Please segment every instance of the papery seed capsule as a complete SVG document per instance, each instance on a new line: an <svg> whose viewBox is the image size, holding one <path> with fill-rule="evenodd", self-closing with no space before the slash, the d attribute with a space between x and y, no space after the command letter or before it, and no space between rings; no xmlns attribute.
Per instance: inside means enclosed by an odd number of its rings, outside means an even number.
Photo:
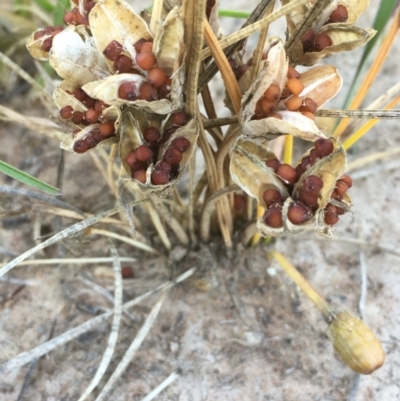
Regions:
<svg viewBox="0 0 400 401"><path fill-rule="evenodd" d="M281 93L280 87L279 86L275 84L271 84L266 90L264 93L264 98L269 101L273 102L277 102L279 100Z"/></svg>
<svg viewBox="0 0 400 401"><path fill-rule="evenodd" d="M122 44L115 40L112 40L107 46L104 50L103 53L106 58L112 61L116 61L117 59L120 55L123 49L123 48Z"/></svg>
<svg viewBox="0 0 400 401"><path fill-rule="evenodd" d="M290 78L286 84L286 86L292 94L297 96L302 92L304 88L304 84L298 79L294 78Z"/></svg>
<svg viewBox="0 0 400 401"><path fill-rule="evenodd" d="M133 173L133 178L137 180L142 183L146 183L146 170L142 169L138 170Z"/></svg>
<svg viewBox="0 0 400 401"><path fill-rule="evenodd" d="M143 44L147 42L147 39L143 38L139 39L137 42L136 41L133 45L137 53L141 53L140 52Z"/></svg>
<svg viewBox="0 0 400 401"><path fill-rule="evenodd" d="M75 142L73 146L73 150L77 153L85 153L88 149L89 151L89 146L86 142L86 141L81 139L76 141Z"/></svg>
<svg viewBox="0 0 400 401"><path fill-rule="evenodd" d="M299 202L296 202L289 207L287 216L290 221L295 225L299 225L303 223L309 219L311 216L312 218L312 213L310 209L305 205Z"/></svg>
<svg viewBox="0 0 400 401"><path fill-rule="evenodd" d="M334 315L333 319L328 328L327 333L328 337L332 343L336 352L340 355L342 359L350 368L359 373L368 375L383 365L385 358L385 354L381 344L363 321L352 315L349 312L343 311Z"/></svg>
<svg viewBox="0 0 400 401"><path fill-rule="evenodd" d="M343 197L346 192L347 192L348 188L347 184L343 181L338 180L336 183L336 187L335 189L339 196Z"/></svg>
<svg viewBox="0 0 400 401"><path fill-rule="evenodd" d="M282 216L282 209L280 205L273 205L264 213L263 218L265 224L273 228L278 228L282 227L283 223Z"/></svg>
<svg viewBox="0 0 400 401"><path fill-rule="evenodd" d="M288 69L287 73L287 77L288 79L295 78L299 79L301 75L293 66L289 66Z"/></svg>
<svg viewBox="0 0 400 401"><path fill-rule="evenodd" d="M68 105L67 105L60 110L60 114L61 118L66 119L67 119L71 118L73 114L73 110L72 106Z"/></svg>
<svg viewBox="0 0 400 401"><path fill-rule="evenodd" d="M183 137L177 137L179 138L175 138L171 143L171 146L175 148L181 152L182 153L186 152L189 148L190 147L190 143L189 140Z"/></svg>
<svg viewBox="0 0 400 401"><path fill-rule="evenodd" d="M151 181L153 185L163 185L168 183L170 178L169 179L169 174L167 171L163 170L154 170L151 174Z"/></svg>
<svg viewBox="0 0 400 401"><path fill-rule="evenodd" d="M317 110L318 106L316 102L312 99L310 98L306 98L302 100L302 105L299 109L299 111L304 112L309 112L314 114Z"/></svg>
<svg viewBox="0 0 400 401"><path fill-rule="evenodd" d="M346 7L342 5L339 4L335 10L331 13L328 21L326 22L329 23L342 23L347 21L348 17L348 12Z"/></svg>
<svg viewBox="0 0 400 401"><path fill-rule="evenodd" d="M293 95L285 102L285 106L287 110L292 111L296 111L300 106L301 108L302 100L300 97Z"/></svg>
<svg viewBox="0 0 400 401"><path fill-rule="evenodd" d="M324 220L327 225L335 225L339 220L338 214L330 212L326 212L324 216Z"/></svg>
<svg viewBox="0 0 400 401"><path fill-rule="evenodd" d="M91 108L93 109L88 109L84 114L84 118L89 124L93 124L96 123L99 117L99 114L95 109Z"/></svg>
<svg viewBox="0 0 400 401"><path fill-rule="evenodd" d="M233 205L234 209L239 210L243 209L246 205L246 199L244 195L242 194L236 194L235 192L233 200Z"/></svg>
<svg viewBox="0 0 400 401"><path fill-rule="evenodd" d="M166 82L167 76L165 72L160 68L156 67L149 70L148 74L148 78L151 84L156 88L160 88Z"/></svg>
<svg viewBox="0 0 400 401"><path fill-rule="evenodd" d="M263 194L263 199L267 207L270 207L272 204L281 203L283 199L281 193L277 190L270 188L271 189L266 189Z"/></svg>
<svg viewBox="0 0 400 401"><path fill-rule="evenodd" d="M101 135L104 139L108 138L114 135L115 133L115 128L114 121L107 121L99 125L99 131Z"/></svg>
<svg viewBox="0 0 400 401"><path fill-rule="evenodd" d="M304 52L308 52L313 51L313 47L314 43L315 33L313 29L309 29L301 38L301 41L303 45L303 50Z"/></svg>
<svg viewBox="0 0 400 401"><path fill-rule="evenodd" d="M176 112L172 114L171 113L171 118L173 125L183 126L184 125L188 122L188 116L186 113L182 112Z"/></svg>
<svg viewBox="0 0 400 401"><path fill-rule="evenodd" d="M332 142L330 139L320 138L319 139L315 141L314 146L318 157L323 157L327 156L333 152L334 147Z"/></svg>
<svg viewBox="0 0 400 401"><path fill-rule="evenodd" d="M288 164L284 163L285 164L282 164L277 168L276 173L282 180L285 184L289 185L293 185L296 181L298 177L296 171L293 167Z"/></svg>
<svg viewBox="0 0 400 401"><path fill-rule="evenodd" d="M128 73L131 71L133 64L132 60L127 56L123 55L120 55L116 60L113 66L115 70L118 74Z"/></svg>
<svg viewBox="0 0 400 401"><path fill-rule="evenodd" d="M81 124L83 122L84 116L82 112L78 111L74 111L71 118L72 122L77 125Z"/></svg>
<svg viewBox="0 0 400 401"><path fill-rule="evenodd" d="M325 33L320 33L315 36L313 49L315 52L319 52L326 48L327 47L332 46L332 41L330 37Z"/></svg>
<svg viewBox="0 0 400 401"><path fill-rule="evenodd" d="M140 85L139 92L139 99L143 100L150 101L158 100L159 96L157 91L150 83L144 82Z"/></svg>
<svg viewBox="0 0 400 401"><path fill-rule="evenodd" d="M281 162L276 158L271 158L273 159L269 159L265 161L266 166L272 169L276 172L276 171L281 164Z"/></svg>
<svg viewBox="0 0 400 401"><path fill-rule="evenodd" d="M353 183L351 177L347 176L349 175L345 175L340 178L340 181L342 181L349 187L347 188L351 188Z"/></svg>
<svg viewBox="0 0 400 401"><path fill-rule="evenodd" d="M150 160L153 156L153 152L152 151L149 147L145 145L142 145L135 149L135 155L137 160L145 162Z"/></svg>
<svg viewBox="0 0 400 401"><path fill-rule="evenodd" d="M46 52L49 52L51 50L53 42L52 38L47 38L42 42L41 49Z"/></svg>
<svg viewBox="0 0 400 401"><path fill-rule="evenodd" d="M45 31L44 30L40 30L36 32L35 32L34 36L34 40L38 40L39 39L45 35Z"/></svg>
<svg viewBox="0 0 400 401"><path fill-rule="evenodd" d="M119 86L118 93L118 97L125 100L134 101L138 99L139 97L139 90L134 82L124 82Z"/></svg>
<svg viewBox="0 0 400 401"><path fill-rule="evenodd" d="M153 68L157 61L156 58L153 53L145 52L141 52L136 55L135 60L137 65L143 70L147 71Z"/></svg>
<svg viewBox="0 0 400 401"><path fill-rule="evenodd" d="M172 165L176 165L180 163L182 159L182 154L178 149L171 147L172 148L168 148L164 154L163 160L167 163Z"/></svg>

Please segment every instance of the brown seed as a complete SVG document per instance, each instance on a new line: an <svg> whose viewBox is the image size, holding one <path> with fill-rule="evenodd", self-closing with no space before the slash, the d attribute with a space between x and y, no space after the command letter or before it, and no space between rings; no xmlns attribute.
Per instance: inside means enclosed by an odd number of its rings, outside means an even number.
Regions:
<svg viewBox="0 0 400 401"><path fill-rule="evenodd" d="M94 109L93 108L86 111L85 111L84 115L84 119L90 124L92 124L96 123L99 117L99 113Z"/></svg>
<svg viewBox="0 0 400 401"><path fill-rule="evenodd" d="M103 53L105 57L112 61L116 61L120 55L122 51L123 47L122 44L117 41L113 40L107 46L104 50Z"/></svg>
<svg viewBox="0 0 400 401"><path fill-rule="evenodd" d="M133 278L135 276L134 272L132 268L128 266L123 266L121 269L121 274L123 279Z"/></svg>
<svg viewBox="0 0 400 401"><path fill-rule="evenodd" d="M305 192L307 191L301 190L299 193L299 198L298 196L299 201L303 203L305 205L311 208L316 208L318 205L318 194L316 195Z"/></svg>
<svg viewBox="0 0 400 401"><path fill-rule="evenodd" d="M172 135L176 132L179 127L178 126L174 126L170 128L165 130L163 133L162 138L162 142L164 143L168 141Z"/></svg>
<svg viewBox="0 0 400 401"><path fill-rule="evenodd" d="M264 93L264 98L268 101L275 102L279 101L281 93L280 87L279 86L275 84L271 84L266 90Z"/></svg>
<svg viewBox="0 0 400 401"><path fill-rule="evenodd" d="M163 170L169 173L171 171L172 167L170 164L165 162L165 161L162 160L158 162L157 163L154 168L156 170Z"/></svg>
<svg viewBox="0 0 400 401"><path fill-rule="evenodd" d="M156 63L156 58L153 53L146 52L142 52L137 54L135 58L136 62L137 65L143 70L147 71L153 68Z"/></svg>
<svg viewBox="0 0 400 401"><path fill-rule="evenodd" d="M53 42L52 38L47 38L42 42L41 49L46 52L49 52L51 50Z"/></svg>
<svg viewBox="0 0 400 401"><path fill-rule="evenodd" d="M182 153L186 152L189 148L190 147L190 143L189 140L183 137L177 137L171 142L171 146L175 148L181 152Z"/></svg>
<svg viewBox="0 0 400 401"><path fill-rule="evenodd" d="M67 12L64 16L63 20L66 25L78 25L79 17L78 13L75 10L75 13L72 9L72 11Z"/></svg>
<svg viewBox="0 0 400 401"><path fill-rule="evenodd" d="M159 140L160 136L160 132L157 128L153 127L149 127L144 130L143 135L144 139L148 142L155 142Z"/></svg>
<svg viewBox="0 0 400 401"><path fill-rule="evenodd" d="M90 149L95 147L99 142L96 138L91 135L89 135L85 138L85 142L88 144L89 148Z"/></svg>
<svg viewBox="0 0 400 401"><path fill-rule="evenodd" d="M43 30L44 29L40 30L36 32L35 31L34 38L36 40L37 40L44 36L45 35L45 31Z"/></svg>
<svg viewBox="0 0 400 401"><path fill-rule="evenodd" d="M107 121L99 125L99 131L101 135L104 139L108 138L114 135L115 133L115 128L114 121Z"/></svg>
<svg viewBox="0 0 400 401"><path fill-rule="evenodd" d="M273 205L264 213L263 218L265 224L273 228L278 228L282 227L283 223L282 218L282 209L280 205Z"/></svg>
<svg viewBox="0 0 400 401"><path fill-rule="evenodd" d="M137 42L136 41L133 45L137 53L141 53L140 52L143 44L147 42L147 39L143 38L139 39Z"/></svg>
<svg viewBox="0 0 400 401"><path fill-rule="evenodd" d="M102 141L103 140L105 139L101 136L101 135L99 131L99 129L93 129L90 133L90 134L94 140L98 143Z"/></svg>
<svg viewBox="0 0 400 401"><path fill-rule="evenodd" d="M139 99L143 100L150 101L158 100L158 93L156 89L150 83L144 82L140 85L139 92Z"/></svg>
<svg viewBox="0 0 400 401"><path fill-rule="evenodd" d="M313 150L312 148L309 154L309 157L310 165L313 165L318 157L317 153L314 147Z"/></svg>
<svg viewBox="0 0 400 401"><path fill-rule="evenodd" d="M341 23L347 21L348 17L348 12L346 7L342 5L339 4L335 10L331 13L328 21L326 22L329 23Z"/></svg>
<svg viewBox="0 0 400 401"><path fill-rule="evenodd" d="M131 71L133 64L132 60L127 56L123 55L120 55L115 62L113 66L115 71L119 74L128 73Z"/></svg>
<svg viewBox="0 0 400 401"><path fill-rule="evenodd" d="M339 196L343 197L346 192L347 192L348 188L347 184L343 181L338 180L336 183L336 187L335 189Z"/></svg>
<svg viewBox="0 0 400 401"><path fill-rule="evenodd" d="M288 68L287 77L288 79L295 78L299 79L301 75L294 67L290 66Z"/></svg>
<svg viewBox="0 0 400 401"><path fill-rule="evenodd" d="M78 111L74 111L71 118L72 122L77 125L82 124L84 118L84 114L82 112Z"/></svg>
<svg viewBox="0 0 400 401"><path fill-rule="evenodd" d="M170 178L169 179L169 174L168 172L164 170L158 169L159 170L154 170L151 174L151 181L153 185L163 185L168 183Z"/></svg>
<svg viewBox="0 0 400 401"><path fill-rule="evenodd" d="M51 35L53 38L59 33L65 29L61 26L56 26L56 28L55 26Z"/></svg>
<svg viewBox="0 0 400 401"><path fill-rule="evenodd" d="M71 118L73 114L73 110L72 106L69 105L64 107L60 110L60 114L61 118L66 119L67 119Z"/></svg>
<svg viewBox="0 0 400 401"><path fill-rule="evenodd" d="M107 106L104 102L100 100L96 100L94 104L94 106L95 110L101 114L102 112Z"/></svg>
<svg viewBox="0 0 400 401"><path fill-rule="evenodd" d="M281 193L277 190L270 188L271 189L266 189L263 194L263 199L267 207L269 207L273 204L282 202L282 197Z"/></svg>
<svg viewBox="0 0 400 401"><path fill-rule="evenodd" d="M292 95L285 103L285 105L286 109L290 111L294 111L300 108L298 107L301 107L302 101L302 100L299 96Z"/></svg>
<svg viewBox="0 0 400 401"><path fill-rule="evenodd" d="M330 139L320 138L319 139L315 141L314 145L317 155L317 157L324 157L330 155L333 151L334 147L332 142Z"/></svg>
<svg viewBox="0 0 400 401"><path fill-rule="evenodd" d="M338 214L330 212L326 212L324 218L325 223L329 225L333 225L337 223L339 220Z"/></svg>
<svg viewBox="0 0 400 401"><path fill-rule="evenodd" d="M92 9L96 4L96 2L92 1L87 1L84 6L84 8L87 14L89 14Z"/></svg>
<svg viewBox="0 0 400 401"><path fill-rule="evenodd" d="M349 175L345 175L340 178L340 181L342 181L349 187L347 188L351 188L353 183L351 177L347 176Z"/></svg>
<svg viewBox="0 0 400 401"><path fill-rule="evenodd" d="M233 205L234 209L239 210L243 209L246 205L246 199L244 195L242 194L236 194L236 193L234 194Z"/></svg>
<svg viewBox="0 0 400 401"><path fill-rule="evenodd" d="M139 97L139 90L134 82L125 82L120 85L120 86L118 90L118 97L125 100L134 101L138 99Z"/></svg>
<svg viewBox="0 0 400 401"><path fill-rule="evenodd" d="M153 152L149 147L145 145L142 145L137 148L136 147L135 153L136 159L139 161L147 162L148 161L153 157Z"/></svg>
<svg viewBox="0 0 400 401"><path fill-rule="evenodd" d="M138 170L133 173L133 178L137 180L142 183L146 183L146 170L142 169Z"/></svg>
<svg viewBox="0 0 400 401"><path fill-rule="evenodd" d="M332 46L332 41L330 37L325 33L320 33L322 34L318 34L315 36L313 49L315 52L319 52L326 48L327 47Z"/></svg>
<svg viewBox="0 0 400 401"><path fill-rule="evenodd" d="M293 224L298 225L302 224L306 221L311 217L312 217L312 213L310 209L305 205L299 202L296 202L290 206L288 210L288 218Z"/></svg>
<svg viewBox="0 0 400 401"><path fill-rule="evenodd" d="M303 45L303 51L305 52L309 52L313 51L313 47L314 43L315 33L313 29L310 29L301 37L301 41Z"/></svg>
<svg viewBox="0 0 400 401"><path fill-rule="evenodd" d="M141 53L152 53L153 49L153 42L149 41L145 41L147 42L144 42L141 48Z"/></svg>
<svg viewBox="0 0 400 401"><path fill-rule="evenodd" d="M296 171L293 167L288 164L284 163L285 164L282 164L277 168L276 173L282 180L285 184L289 185L293 185L296 181L298 177Z"/></svg>
<svg viewBox="0 0 400 401"><path fill-rule="evenodd" d="M341 195L337 192L336 188L335 190L332 191L334 192L332 192L330 197L333 199L340 201L342 200L342 196L339 196Z"/></svg>
<svg viewBox="0 0 400 401"><path fill-rule="evenodd" d="M290 78L286 84L286 86L292 94L297 96L303 91L304 87L304 85L299 79L295 78Z"/></svg>
<svg viewBox="0 0 400 401"><path fill-rule="evenodd" d="M136 160L137 161L133 162L130 166L129 164L132 177L134 173L139 170L147 170L147 166L148 167L146 162L144 162Z"/></svg>
<svg viewBox="0 0 400 401"><path fill-rule="evenodd" d="M137 160L136 157L134 149L133 151L132 151L127 155L126 160L125 158L127 164L131 167Z"/></svg>
<svg viewBox="0 0 400 401"><path fill-rule="evenodd" d="M148 73L148 78L151 84L156 88L160 88L166 82L167 78L167 76L165 72L160 68L156 67L151 69Z"/></svg>
<svg viewBox="0 0 400 401"><path fill-rule="evenodd" d="M300 163L295 169L299 177L302 175L311 164L310 158L311 157L307 156L303 158Z"/></svg>
<svg viewBox="0 0 400 401"><path fill-rule="evenodd" d="M85 141L81 139L76 141L73 146L73 150L77 153L85 153L88 149L89 151L89 146Z"/></svg>
<svg viewBox="0 0 400 401"><path fill-rule="evenodd" d="M303 180L302 186L302 190L311 195L318 195L323 186L323 182L321 178L315 175L311 175L307 177Z"/></svg>
<svg viewBox="0 0 400 401"><path fill-rule="evenodd" d="M276 171L281 164L281 163L277 158L273 158L265 161L265 163L267 167L272 168L276 173Z"/></svg>
<svg viewBox="0 0 400 401"><path fill-rule="evenodd" d="M324 211L327 212L336 214L337 213L337 209L336 206L330 203L327 203L329 204L325 207Z"/></svg>
<svg viewBox="0 0 400 401"><path fill-rule="evenodd" d="M268 100L264 97L262 97L259 101L260 106L262 113L268 115L276 110L277 102Z"/></svg>
<svg viewBox="0 0 400 401"><path fill-rule="evenodd" d="M171 115L171 118L173 125L183 126L184 125L188 122L188 116L186 113L182 112L176 112Z"/></svg>
<svg viewBox="0 0 400 401"><path fill-rule="evenodd" d="M305 98L302 103L302 105L299 109L299 111L304 112L316 113L318 106L316 102L313 99L309 98Z"/></svg>
<svg viewBox="0 0 400 401"><path fill-rule="evenodd" d="M78 88L74 90L73 93L72 93L75 98L80 101L83 102L88 98L88 95L80 88Z"/></svg>
<svg viewBox="0 0 400 401"><path fill-rule="evenodd" d="M172 147L167 149L164 155L163 160L167 163L172 165L176 165L180 163L182 159L182 153L177 149Z"/></svg>

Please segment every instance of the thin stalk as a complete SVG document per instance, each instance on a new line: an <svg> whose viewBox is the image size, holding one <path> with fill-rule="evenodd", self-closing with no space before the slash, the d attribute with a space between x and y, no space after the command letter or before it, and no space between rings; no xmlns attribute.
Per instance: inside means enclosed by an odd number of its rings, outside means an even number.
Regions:
<svg viewBox="0 0 400 401"><path fill-rule="evenodd" d="M290 165L292 164L293 148L293 136L291 135L286 135L285 138L284 150L283 157L283 163L289 164Z"/></svg>

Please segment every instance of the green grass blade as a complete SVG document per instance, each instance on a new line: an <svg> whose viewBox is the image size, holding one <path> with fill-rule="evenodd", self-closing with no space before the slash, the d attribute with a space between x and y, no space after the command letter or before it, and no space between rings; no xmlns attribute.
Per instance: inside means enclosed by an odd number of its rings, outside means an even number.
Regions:
<svg viewBox="0 0 400 401"><path fill-rule="evenodd" d="M33 0L34 4L35 3L41 8L48 13L53 13L53 12L55 8L56 7L47 0Z"/></svg>
<svg viewBox="0 0 400 401"><path fill-rule="evenodd" d="M51 194L58 195L60 194L60 191L56 188L18 169L0 160L0 172L1 172L18 181L49 193Z"/></svg>
<svg viewBox="0 0 400 401"><path fill-rule="evenodd" d="M222 17L240 18L245 19L249 18L250 14L250 13L242 11L232 10L219 10L218 13L219 16Z"/></svg>
<svg viewBox="0 0 400 401"><path fill-rule="evenodd" d="M53 22L54 20L54 25L63 25L63 19L65 14L65 10L70 10L70 1L68 0L58 0L54 12L54 17Z"/></svg>
<svg viewBox="0 0 400 401"><path fill-rule="evenodd" d="M397 3L397 0L381 0L381 1L374 23L373 28L378 32L366 45L358 66L352 83L350 87L343 105L344 110L348 107L358 88L360 84L362 78L367 68L367 61L375 45L380 38L390 18L392 17L394 9Z"/></svg>

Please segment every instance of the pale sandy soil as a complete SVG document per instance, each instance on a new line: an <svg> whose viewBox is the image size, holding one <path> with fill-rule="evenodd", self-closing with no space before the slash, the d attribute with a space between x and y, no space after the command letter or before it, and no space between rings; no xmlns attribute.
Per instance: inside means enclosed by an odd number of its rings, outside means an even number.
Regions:
<svg viewBox="0 0 400 401"><path fill-rule="evenodd" d="M350 172L355 181L351 192L355 222L348 216L340 220L335 240L326 241L316 236L281 239L253 250L237 245L231 255L226 255L218 238L177 261L166 256L155 258L115 241L120 256L136 257L134 278L124 281L124 302L154 288L191 267L198 267L194 278L175 286L168 295L155 324L110 398L115 401L140 400L174 371L180 370L180 377L156 398L163 401L232 400L267 401L323 400L384 401L400 399L399 348L400 331L399 248L400 242L399 204L400 192L400 169L395 156ZM27 266L14 268L6 277L25 281L25 285L0 281L0 364L4 362L47 341L111 308L112 303L88 285L88 279L113 293L113 279L97 275L99 265L60 264L52 267ZM34 367L28 365L0 374L0 400L77 400L95 373L108 339L110 325L109 321L44 356ZM370 376L359 376L344 365L335 354L325 334L326 324L309 300L293 285L276 264L266 260L265 253L273 249L281 251L328 300L357 314L361 312L365 321L381 340L387 354L386 365ZM60 221L33 202L20 197L11 198L1 194L1 208L9 214L2 221L0 232L0 253L2 261L7 261L35 245L39 233L53 232L72 223L70 219ZM3 123L0 129L1 141L0 158L54 184L60 152L56 141L46 139L25 128ZM66 155L62 199L85 211L105 210L113 205L113 199L89 156ZM349 163L373 153L400 147L400 135L396 121L382 121L350 152ZM131 309L123 321L116 352L106 373L109 377L156 302L157 296L153 297ZM396 58L399 48L397 43L367 99L372 100L399 80L400 73ZM330 62L338 66L348 87L358 52L333 57ZM108 256L108 243L97 236L90 236L90 243L84 245L81 256ZM19 96L6 105L29 115L47 115L43 110L38 110L30 99ZM68 246L53 246L36 255L37 258L74 257ZM364 28L371 25L378 0L373 0L371 9L359 22ZM250 2L222 1L223 8L250 8ZM20 186L0 175L1 185ZM341 107L342 95L331 103L330 107ZM359 309L363 282L367 286ZM22 398L18 398L25 380L27 385ZM353 240L362 240L369 244L360 247ZM162 248L154 237L154 246Z"/></svg>

